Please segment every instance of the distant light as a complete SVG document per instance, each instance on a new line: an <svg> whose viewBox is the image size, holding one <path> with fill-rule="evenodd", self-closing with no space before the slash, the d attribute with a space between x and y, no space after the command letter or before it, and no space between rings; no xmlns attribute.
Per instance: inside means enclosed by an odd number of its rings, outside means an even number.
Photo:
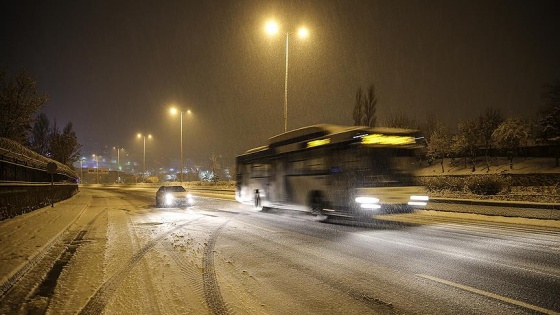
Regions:
<svg viewBox="0 0 560 315"><path fill-rule="evenodd" d="M427 201L429 200L429 196L421 195L412 195L410 198L410 200L423 201Z"/></svg>
<svg viewBox="0 0 560 315"><path fill-rule="evenodd" d="M413 206L425 206L428 204L425 202L415 201L412 201L408 202L408 205Z"/></svg>
<svg viewBox="0 0 560 315"><path fill-rule="evenodd" d="M278 33L279 28L277 23L273 21L268 21L265 27L266 31L266 32L272 35Z"/></svg>
<svg viewBox="0 0 560 315"><path fill-rule="evenodd" d="M303 27L299 29L298 34L300 38L307 38L309 34L309 31L305 28Z"/></svg>
<svg viewBox="0 0 560 315"><path fill-rule="evenodd" d="M175 107L173 107L170 109L170 113L173 115L177 114L178 111L177 110Z"/></svg>

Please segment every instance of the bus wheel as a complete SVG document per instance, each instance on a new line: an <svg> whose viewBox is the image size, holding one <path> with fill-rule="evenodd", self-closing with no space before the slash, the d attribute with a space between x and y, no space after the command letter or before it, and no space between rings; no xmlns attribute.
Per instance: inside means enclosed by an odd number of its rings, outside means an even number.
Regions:
<svg viewBox="0 0 560 315"><path fill-rule="evenodd" d="M324 200L320 192L314 192L311 194L310 201L310 205L312 212L312 214L317 215L321 215L323 214L324 204Z"/></svg>

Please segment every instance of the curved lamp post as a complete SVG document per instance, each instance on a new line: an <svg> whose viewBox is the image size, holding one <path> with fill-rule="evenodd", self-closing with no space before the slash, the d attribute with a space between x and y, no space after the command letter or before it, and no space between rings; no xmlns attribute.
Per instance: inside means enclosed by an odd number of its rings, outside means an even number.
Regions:
<svg viewBox="0 0 560 315"><path fill-rule="evenodd" d="M173 115L177 115L175 114L180 113L180 161L181 165L180 174L180 181L182 184L183 180L184 161L183 158L183 115L184 113L191 114L191 111L189 110L184 111L176 108L177 107L172 107L169 112Z"/></svg>
<svg viewBox="0 0 560 315"><path fill-rule="evenodd" d="M283 118L284 122L284 132L287 132L287 109L288 87L288 66L289 40L290 32L286 32L286 38L285 61L285 79L284 102L284 114ZM273 21L269 21L265 27L267 34L274 35L279 32L279 27L277 23ZM301 27L297 32L298 36L301 38L305 38L309 36L309 31L305 27Z"/></svg>
<svg viewBox="0 0 560 315"><path fill-rule="evenodd" d="M145 164L146 146L146 138L147 138L151 139L153 135L149 134L147 136L140 133L138 133L137 136L137 138L143 138L143 170L142 174L143 178L144 181L145 173Z"/></svg>

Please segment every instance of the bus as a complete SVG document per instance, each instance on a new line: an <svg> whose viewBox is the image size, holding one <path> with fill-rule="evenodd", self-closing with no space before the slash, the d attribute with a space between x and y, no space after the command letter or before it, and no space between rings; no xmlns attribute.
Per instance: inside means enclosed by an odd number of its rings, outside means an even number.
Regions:
<svg viewBox="0 0 560 315"><path fill-rule="evenodd" d="M305 127L277 135L269 139L268 145L251 149L236 157L236 200L242 203L253 205L258 208L280 208L306 211L327 217L336 216L347 216L356 217L387 213L409 212L427 205L429 198L417 181L414 175L420 164L419 151L424 148L424 138L415 130L390 128L372 128L361 126L345 126L322 124Z"/></svg>

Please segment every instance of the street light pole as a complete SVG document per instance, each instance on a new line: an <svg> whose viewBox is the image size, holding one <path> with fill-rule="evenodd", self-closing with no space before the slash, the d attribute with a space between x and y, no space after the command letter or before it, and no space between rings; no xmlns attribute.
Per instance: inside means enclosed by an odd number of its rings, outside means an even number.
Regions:
<svg viewBox="0 0 560 315"><path fill-rule="evenodd" d="M121 148L120 147L116 147L117 151L117 184L120 183L120 152Z"/></svg>
<svg viewBox="0 0 560 315"><path fill-rule="evenodd" d="M183 157L183 113L181 110L180 115L180 157L181 163L180 178L180 182L182 185L183 179L184 162Z"/></svg>
<svg viewBox="0 0 560 315"><path fill-rule="evenodd" d="M288 84L288 61L289 41L289 32L286 32L286 52L285 61L286 65L285 72L285 79L284 108L284 132L287 132L287 108L288 88L287 90Z"/></svg>
<svg viewBox="0 0 560 315"><path fill-rule="evenodd" d="M184 162L183 155L183 115L184 113L191 114L190 110L185 111L181 110L179 110L173 106L170 110L170 113L174 115L178 112L179 112L180 116L180 182L182 185L183 181Z"/></svg>
<svg viewBox="0 0 560 315"><path fill-rule="evenodd" d="M146 136L139 133L138 136L138 138L143 138L143 163L142 176L144 180L145 172L145 164L146 146ZM148 134L147 138L152 138L151 134Z"/></svg>
<svg viewBox="0 0 560 315"><path fill-rule="evenodd" d="M284 102L284 113L283 118L284 128L284 132L287 132L287 121L288 105L287 107L288 99L288 76L289 54L289 37L290 33L286 31L286 37L285 60L285 79ZM276 22L270 21L265 25L266 31L270 34L275 34L278 32L279 28ZM304 38L308 36L308 30L305 28L300 28L298 32L299 37Z"/></svg>
<svg viewBox="0 0 560 315"><path fill-rule="evenodd" d="M84 157L80 158L80 183L82 183L83 179L83 158Z"/></svg>

